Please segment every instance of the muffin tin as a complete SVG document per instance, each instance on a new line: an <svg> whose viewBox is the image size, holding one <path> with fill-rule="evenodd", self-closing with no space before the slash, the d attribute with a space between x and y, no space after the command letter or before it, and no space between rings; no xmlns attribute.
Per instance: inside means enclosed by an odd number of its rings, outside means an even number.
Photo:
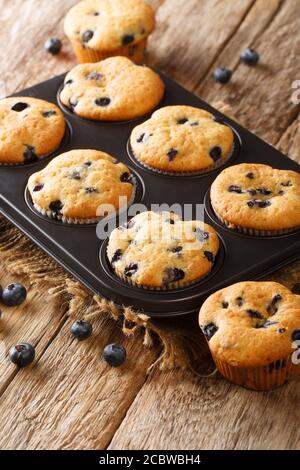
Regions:
<svg viewBox="0 0 300 470"><path fill-rule="evenodd" d="M146 120L149 116L133 121L117 123L97 122L79 118L62 107L68 124L65 138L61 147L53 154L38 162L26 165L8 166L0 165L0 211L46 252L88 288L95 293L113 301L119 305L131 306L153 317L169 317L196 313L207 296L216 290L235 282L260 278L300 257L300 231L281 236L271 237L248 236L231 231L225 227L216 219L209 202L209 188L215 178L224 167L234 164L245 162L265 163L277 168L299 171L299 165L215 109L174 82L162 76L166 86L166 94L160 106L183 104L203 108L211 112L220 120L233 128L235 135L235 144L232 156L220 167L210 172L196 176L173 176L157 174L139 164L130 153L128 141L132 128ZM205 221L213 226L218 233L221 241L221 248L211 273L200 281L188 287L169 291L149 291L124 284L113 272L106 257L107 239L103 241L96 237L96 225L70 225L49 219L34 211L26 187L28 177L34 172L41 170L52 158L60 153L77 148L93 148L105 151L129 166L136 176L137 184L135 202L141 202L149 208L151 204L174 203L205 204ZM64 79L62 75L18 93L16 96L31 96L60 104L57 97L59 89Z"/></svg>

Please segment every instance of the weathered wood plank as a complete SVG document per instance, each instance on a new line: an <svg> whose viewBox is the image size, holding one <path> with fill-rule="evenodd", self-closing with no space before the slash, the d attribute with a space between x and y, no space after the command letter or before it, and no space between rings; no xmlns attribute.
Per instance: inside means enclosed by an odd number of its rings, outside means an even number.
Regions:
<svg viewBox="0 0 300 470"><path fill-rule="evenodd" d="M263 0L257 2L249 14L239 31L213 66L228 66L235 69L232 80L228 85L224 86L215 83L210 73L205 82L198 87L196 91L206 100L213 101L216 95L231 106L237 119L247 127L274 145L299 113L299 105L295 106L291 101L292 90L291 85L299 76L298 58L300 54L299 30L300 26L299 0L292 0L277 2ZM251 68L237 61L240 52L249 45L258 50L261 55L261 61L259 65ZM267 26L271 17L273 21Z"/></svg>

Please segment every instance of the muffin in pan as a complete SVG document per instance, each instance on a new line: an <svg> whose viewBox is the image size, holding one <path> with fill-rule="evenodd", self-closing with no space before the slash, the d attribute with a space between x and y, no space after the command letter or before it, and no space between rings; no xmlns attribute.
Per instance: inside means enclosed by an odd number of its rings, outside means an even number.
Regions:
<svg viewBox="0 0 300 470"><path fill-rule="evenodd" d="M202 331L206 338L215 363L221 374L230 381L248 388L259 390L268 390L281 385L300 374L299 354L298 350L300 343L300 296L293 294L290 290L278 283L272 282L241 282L216 292L205 301L200 310L199 321Z"/></svg>
<svg viewBox="0 0 300 470"><path fill-rule="evenodd" d="M80 224L96 222L108 214L116 212L130 204L134 197L135 189L135 183L134 178L129 169L122 163L118 163L114 158L107 154L96 150L82 149L69 151L55 158L42 170L30 176L28 183L28 188L34 207L43 215L69 223L76 223Z"/></svg>
<svg viewBox="0 0 300 470"><path fill-rule="evenodd" d="M0 164L12 165L30 163L34 162L55 151L60 145L65 133L65 121L62 113L56 105L36 98L18 96L0 100Z"/></svg>
<svg viewBox="0 0 300 470"><path fill-rule="evenodd" d="M169 212L158 213L150 211L139 214L131 219L129 223L114 230L110 235L107 250L108 259L117 276L121 278L124 282L141 288L161 290L173 289L190 285L206 276L212 270L219 247L219 241L218 236L214 229L200 221L184 221L176 214Z"/></svg>
<svg viewBox="0 0 300 470"><path fill-rule="evenodd" d="M130 138L130 145L133 155L142 165L155 171L167 174L192 174L210 171L226 161L233 151L234 135L231 128L215 120L212 114L202 109L181 105L177 106L168 106L155 111L149 120L134 128Z"/></svg>
<svg viewBox="0 0 300 470"><path fill-rule="evenodd" d="M129 59L122 57L113 57L98 63L78 65L68 73L65 79L63 88L60 94L60 99L62 103L77 115L87 119L112 121L123 121L137 118L149 112L158 105L163 96L165 87L159 75L147 67L136 66Z"/></svg>
<svg viewBox="0 0 300 470"><path fill-rule="evenodd" d="M212 207L216 215L228 228L248 234L259 235L275 235L287 233L298 228L300 224L300 173L288 170L279 170L263 164L247 164L234 165L222 171L212 184L210 196Z"/></svg>
<svg viewBox="0 0 300 470"><path fill-rule="evenodd" d="M80 63L93 62L97 62L112 56L124 56L128 57L136 63L142 63L144 59L144 55L148 37L153 30L155 25L155 16L154 11L146 1L142 0L86 0L80 2L70 9L66 17L64 25L65 33L70 40L75 53Z"/></svg>

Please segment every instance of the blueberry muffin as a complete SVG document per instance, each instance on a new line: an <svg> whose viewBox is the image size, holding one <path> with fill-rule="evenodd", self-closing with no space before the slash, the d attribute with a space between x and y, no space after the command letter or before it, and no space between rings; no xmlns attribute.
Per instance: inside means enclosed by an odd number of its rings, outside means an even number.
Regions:
<svg viewBox="0 0 300 470"><path fill-rule="evenodd" d="M53 104L39 99L26 97L13 97L0 100L0 164L21 164L34 162L55 151L60 145L65 133L65 121L62 112Z"/></svg>
<svg viewBox="0 0 300 470"><path fill-rule="evenodd" d="M155 15L153 10L147 2L143 0L85 0L74 6L67 14L64 26L65 32L71 43L80 63L91 62L96 62L112 56L124 56L128 57L136 63L142 63L144 59L144 54L149 34L153 31L155 24Z"/></svg>
<svg viewBox="0 0 300 470"><path fill-rule="evenodd" d="M96 120L121 121L137 118L149 112L158 105L164 94L164 84L158 75L147 67L137 66L125 57L114 57L95 64L83 64L76 67L66 76L63 88L60 95L61 102L76 114L82 117Z"/></svg>
<svg viewBox="0 0 300 470"><path fill-rule="evenodd" d="M118 210L122 207L128 205L134 196L134 179L128 168L122 163L117 163L115 159L108 154L95 150L84 149L70 151L55 158L42 170L32 175L28 182L28 189L35 208L44 215L70 223L88 223L95 222L105 216Z"/></svg>
<svg viewBox="0 0 300 470"><path fill-rule="evenodd" d="M216 215L228 228L245 233L260 235L274 235L288 232L300 226L300 174L294 171L274 169L268 165L258 164L240 164L224 169L213 183L211 189L211 204Z"/></svg>
<svg viewBox="0 0 300 470"><path fill-rule="evenodd" d="M130 140L131 150L135 158L143 165L153 170L171 174L181 174L208 171L224 162L232 153L234 137L231 128L215 121L214 116L205 110L187 106L167 106L156 111L149 120L134 128Z"/></svg>
<svg viewBox="0 0 300 470"><path fill-rule="evenodd" d="M300 346L300 296L293 294L290 290L278 283L272 282L241 282L216 292L206 300L200 310L199 321L201 329L206 338L214 360L218 369L225 378L237 384L256 390L267 390L281 385L300 374L300 363L297 350ZM299 341L296 345L294 341Z"/></svg>
<svg viewBox="0 0 300 470"><path fill-rule="evenodd" d="M213 228L199 221L183 221L176 214L169 212L156 213L152 212L143 212L132 219L126 224L114 230L110 235L107 252L109 262L117 275L125 282L148 289L173 289L191 284L208 274L213 267L219 248L219 239Z"/></svg>

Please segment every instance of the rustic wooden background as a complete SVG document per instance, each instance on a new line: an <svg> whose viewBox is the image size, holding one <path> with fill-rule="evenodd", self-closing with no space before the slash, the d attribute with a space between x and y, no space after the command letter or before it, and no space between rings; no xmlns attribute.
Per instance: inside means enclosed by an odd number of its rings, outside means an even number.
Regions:
<svg viewBox="0 0 300 470"><path fill-rule="evenodd" d="M254 393L229 384L220 377L213 379L200 379L185 372L160 372L156 369L147 377L146 370L158 357L160 348L144 349L141 340L125 340L112 321L99 319L94 337L81 344L71 339L64 306L59 306L46 293L31 288L28 302L21 308L5 310L0 323L0 337L7 349L18 340L31 341L37 347L37 363L34 367L18 371L3 357L0 366L0 448L27 449L177 449L257 449L300 448L299 384L293 383L271 393ZM208 101L223 100L231 106L237 118L260 136L300 161L299 106L291 103L292 83L300 77L299 63L300 51L300 0L158 0L150 2L157 8L157 28L150 41L148 62ZM0 33L1 57L0 93L11 93L65 71L76 63L66 38L62 54L54 58L43 52L43 43L50 36L63 37L62 22L67 10L76 2L72 0L0 0ZM103 346L112 341L120 341L127 347L129 359L124 368L109 369L98 357ZM239 54L247 45L255 48L261 53L261 64L254 69L239 63ZM229 66L234 72L232 82L225 86L215 84L211 77L215 66ZM13 280L0 259L0 281L2 285ZM300 280L299 264L284 271L295 283Z"/></svg>

